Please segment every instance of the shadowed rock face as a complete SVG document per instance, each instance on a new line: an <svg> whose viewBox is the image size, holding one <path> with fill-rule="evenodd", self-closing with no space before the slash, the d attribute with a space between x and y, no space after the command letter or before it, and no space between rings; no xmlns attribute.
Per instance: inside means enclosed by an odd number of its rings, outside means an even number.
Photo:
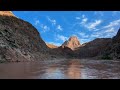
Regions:
<svg viewBox="0 0 120 90"><path fill-rule="evenodd" d="M61 46L57 48L53 48L49 50L50 55L52 55L59 58L69 58L73 57L74 53L73 54L73 50L69 49L71 48L65 47L64 48Z"/></svg>
<svg viewBox="0 0 120 90"><path fill-rule="evenodd" d="M4 11L0 11L0 59L1 63L3 61L21 61L36 60L40 59L45 56L45 55L48 50L48 49L45 43L41 38L39 34L39 33L36 28L31 25L31 24L27 22L22 20L15 17L14 16L11 12Z"/></svg>
<svg viewBox="0 0 120 90"><path fill-rule="evenodd" d="M113 43L120 43L120 29L119 29L116 36L113 37Z"/></svg>
<svg viewBox="0 0 120 90"><path fill-rule="evenodd" d="M117 35L112 38L112 43L109 44L108 47L104 50L103 57L107 58L105 57L109 58L114 59L120 59L120 30L119 28Z"/></svg>
<svg viewBox="0 0 120 90"><path fill-rule="evenodd" d="M101 59L120 59L120 30L119 28L117 35L112 38L98 38L94 40L84 44L85 45L82 45L79 47L74 51L74 55L75 55L80 58L86 58L95 57Z"/></svg>
<svg viewBox="0 0 120 90"><path fill-rule="evenodd" d="M73 37L70 37L68 41L65 41L62 45L62 47L67 47L73 50L81 45L77 37L75 36L71 36Z"/></svg>
<svg viewBox="0 0 120 90"><path fill-rule="evenodd" d="M80 46L80 47L75 50L75 55L76 55L80 58L84 58L95 57L101 54L105 49L111 42L112 41L111 38L98 38L85 44Z"/></svg>

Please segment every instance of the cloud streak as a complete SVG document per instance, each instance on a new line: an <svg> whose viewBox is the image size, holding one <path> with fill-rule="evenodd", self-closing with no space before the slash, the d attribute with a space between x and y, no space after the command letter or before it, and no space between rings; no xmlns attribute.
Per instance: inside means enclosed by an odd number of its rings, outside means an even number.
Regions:
<svg viewBox="0 0 120 90"><path fill-rule="evenodd" d="M111 38L116 35L117 31L116 29L112 28L108 29L104 29L100 31L96 32L93 32L90 36L90 38Z"/></svg>
<svg viewBox="0 0 120 90"><path fill-rule="evenodd" d="M85 23L88 21L85 20L81 22L82 26L83 26L89 30L98 30L97 27L98 26L102 23L102 20L96 20L93 22Z"/></svg>
<svg viewBox="0 0 120 90"><path fill-rule="evenodd" d="M40 26L43 32L49 31L51 29L46 25L41 24Z"/></svg>
<svg viewBox="0 0 120 90"><path fill-rule="evenodd" d="M81 40L81 38L79 39L81 44L86 43L84 42L89 42L90 40L91 39L86 39L82 38Z"/></svg>
<svg viewBox="0 0 120 90"><path fill-rule="evenodd" d="M82 38L88 38L90 36L85 34L86 33L81 32L77 34Z"/></svg>
<svg viewBox="0 0 120 90"><path fill-rule="evenodd" d="M38 20L36 20L34 24L37 26L39 23L40 25L40 21Z"/></svg>
<svg viewBox="0 0 120 90"><path fill-rule="evenodd" d="M102 28L109 28L114 27L120 25L120 19L116 20L111 22L107 25Z"/></svg>
<svg viewBox="0 0 120 90"><path fill-rule="evenodd" d="M92 22L88 22L88 19L84 14L80 17L82 18L80 23L76 23L74 26L78 24L80 24L81 25L89 30L100 30L96 27L98 26L104 21L100 19L97 19Z"/></svg>
<svg viewBox="0 0 120 90"><path fill-rule="evenodd" d="M114 33L115 31L115 30L113 27L104 31L107 33Z"/></svg>
<svg viewBox="0 0 120 90"><path fill-rule="evenodd" d="M56 29L60 31L63 31L63 29L61 25L57 24L57 21L55 19L51 19L51 18L47 16L48 21L50 21L55 28Z"/></svg>
<svg viewBox="0 0 120 90"><path fill-rule="evenodd" d="M53 24L51 25L56 25L56 20L54 19L49 18L51 17L47 17L48 21L49 21Z"/></svg>
<svg viewBox="0 0 120 90"><path fill-rule="evenodd" d="M96 29L96 27L102 23L102 20L96 20L93 22L89 23L86 27L89 29Z"/></svg>
<svg viewBox="0 0 120 90"><path fill-rule="evenodd" d="M82 15L82 20L81 24L85 24L88 20L88 18L84 15Z"/></svg>
<svg viewBox="0 0 120 90"><path fill-rule="evenodd" d="M58 35L60 34L56 35L56 41L61 40L63 42L69 39L67 38L69 37L66 37L62 35Z"/></svg>
<svg viewBox="0 0 120 90"><path fill-rule="evenodd" d="M63 30L61 26L59 24L57 27L58 30L62 31Z"/></svg>

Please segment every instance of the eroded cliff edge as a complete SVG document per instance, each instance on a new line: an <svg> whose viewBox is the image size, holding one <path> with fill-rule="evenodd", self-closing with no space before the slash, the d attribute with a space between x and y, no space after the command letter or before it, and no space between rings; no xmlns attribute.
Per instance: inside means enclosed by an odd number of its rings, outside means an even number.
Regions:
<svg viewBox="0 0 120 90"><path fill-rule="evenodd" d="M42 39L39 33L35 27L30 24L30 23L20 19L16 17L11 13L13 12L7 11L0 11L0 62L9 61L27 61L38 60L45 59L50 56L47 54L48 50L48 48L44 41Z"/></svg>

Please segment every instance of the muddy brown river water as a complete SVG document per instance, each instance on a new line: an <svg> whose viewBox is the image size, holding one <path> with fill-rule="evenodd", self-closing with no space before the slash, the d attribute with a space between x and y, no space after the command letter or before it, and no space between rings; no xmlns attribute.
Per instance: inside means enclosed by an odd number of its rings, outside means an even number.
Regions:
<svg viewBox="0 0 120 90"><path fill-rule="evenodd" d="M86 60L73 59L69 60L50 60L46 61L32 62L27 62L9 63L1 63L0 66L0 79L120 79L120 61L116 61L100 60Z"/></svg>

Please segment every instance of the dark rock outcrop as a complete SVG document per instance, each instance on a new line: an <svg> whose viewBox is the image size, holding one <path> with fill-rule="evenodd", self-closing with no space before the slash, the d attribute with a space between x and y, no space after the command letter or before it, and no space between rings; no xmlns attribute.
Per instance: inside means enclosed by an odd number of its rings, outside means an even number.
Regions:
<svg viewBox="0 0 120 90"><path fill-rule="evenodd" d="M113 59L120 59L120 30L119 28L117 35L112 38L112 41L104 51L102 58L103 56L103 58L107 58L110 59L108 58Z"/></svg>
<svg viewBox="0 0 120 90"><path fill-rule="evenodd" d="M39 33L36 28L31 25L31 24L16 17L10 12L8 11L0 11L0 59L1 63L3 61L24 61L39 60L43 58L47 57L46 54L47 51L48 53L48 48L45 43L41 38L39 34Z"/></svg>
<svg viewBox="0 0 120 90"><path fill-rule="evenodd" d="M82 45L78 48L75 50L74 54L80 58L88 58L95 57L101 54L105 49L111 42L112 41L111 38L98 38L94 40L89 42Z"/></svg>
<svg viewBox="0 0 120 90"><path fill-rule="evenodd" d="M53 56L56 56L58 58L71 58L72 57L74 53L73 50L69 49L71 48L65 47L64 48L61 46L57 48L49 48L49 54Z"/></svg>
<svg viewBox="0 0 120 90"><path fill-rule="evenodd" d="M113 37L112 40L113 43L120 43L120 29L119 29L116 36Z"/></svg>
<svg viewBox="0 0 120 90"><path fill-rule="evenodd" d="M79 58L91 58L95 57L97 59L120 59L120 30L119 28L117 35L112 38L98 38L94 40L84 44L79 47L74 51L74 55L78 57Z"/></svg>

